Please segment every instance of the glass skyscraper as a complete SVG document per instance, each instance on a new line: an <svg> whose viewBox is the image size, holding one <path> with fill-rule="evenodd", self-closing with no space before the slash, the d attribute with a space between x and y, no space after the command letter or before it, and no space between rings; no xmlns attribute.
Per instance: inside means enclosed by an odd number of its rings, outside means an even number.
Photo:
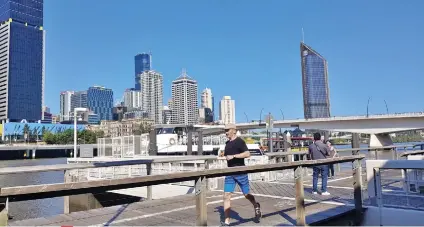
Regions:
<svg viewBox="0 0 424 227"><path fill-rule="evenodd" d="M326 59L313 49L302 42L300 43L301 56L302 80L303 89L304 111L304 115L305 119L316 118L321 118L330 117L330 108L329 93L328 80L327 63Z"/></svg>
<svg viewBox="0 0 424 227"><path fill-rule="evenodd" d="M150 71L151 69L151 54L143 53L142 53L135 56L135 90L139 91L141 90L141 86L140 79L139 75L146 71Z"/></svg>
<svg viewBox="0 0 424 227"><path fill-rule="evenodd" d="M99 120L113 120L113 93L112 89L110 89L98 86L93 86L88 89L87 94L87 105L89 109L99 116Z"/></svg>
<svg viewBox="0 0 424 227"><path fill-rule="evenodd" d="M25 119L29 122L35 122L41 119L42 113L44 82L44 41L45 33L43 29L43 0L0 0L0 101L0 120L13 122L20 121Z"/></svg>

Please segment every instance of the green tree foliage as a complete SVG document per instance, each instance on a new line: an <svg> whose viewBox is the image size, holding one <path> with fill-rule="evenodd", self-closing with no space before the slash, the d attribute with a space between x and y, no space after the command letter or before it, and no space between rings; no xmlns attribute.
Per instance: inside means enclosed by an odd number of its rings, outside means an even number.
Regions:
<svg viewBox="0 0 424 227"><path fill-rule="evenodd" d="M152 125L150 124L145 123L141 123L134 131L133 129L133 134L136 135L140 135L145 133L149 133L151 131L152 127Z"/></svg>
<svg viewBox="0 0 424 227"><path fill-rule="evenodd" d="M74 142L74 130L72 129L68 129L61 132L54 134L46 130L43 134L43 141L47 144L73 144ZM77 135L78 139L78 144L96 144L97 142L97 138L100 138L104 136L103 131L102 131L81 130L83 131L79 131Z"/></svg>

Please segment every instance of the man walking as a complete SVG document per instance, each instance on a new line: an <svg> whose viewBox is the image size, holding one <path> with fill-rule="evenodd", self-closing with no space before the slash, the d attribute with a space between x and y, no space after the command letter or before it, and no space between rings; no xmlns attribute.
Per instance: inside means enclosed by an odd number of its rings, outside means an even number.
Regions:
<svg viewBox="0 0 424 227"><path fill-rule="evenodd" d="M225 220L222 224L225 226L230 224L230 207L231 195L234 191L236 183L238 184L246 199L250 201L254 207L254 211L255 217L258 221L261 217L260 204L256 201L254 196L250 192L248 174L241 174L239 175L225 176L224 189L224 206ZM226 143L224 154L227 160L228 167L234 167L245 166L244 159L250 157L250 153L244 140L236 136L236 126L233 124L227 124L225 127L225 132L228 139L230 139Z"/></svg>
<svg viewBox="0 0 424 227"><path fill-rule="evenodd" d="M309 146L309 153L310 159L314 160L325 159L330 154L328 146L322 142L320 133L315 133L314 136L314 143L310 145ZM319 166L314 166L313 169L313 194L317 194L318 192L317 188L318 180L318 175L321 174L322 182L321 191L321 195L330 195L330 194L327 190L328 169L328 165L323 165Z"/></svg>

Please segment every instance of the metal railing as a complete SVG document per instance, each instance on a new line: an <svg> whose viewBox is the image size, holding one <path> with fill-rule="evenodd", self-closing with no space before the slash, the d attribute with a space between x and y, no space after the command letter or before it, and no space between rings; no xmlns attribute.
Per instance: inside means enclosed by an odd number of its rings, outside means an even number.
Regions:
<svg viewBox="0 0 424 227"><path fill-rule="evenodd" d="M95 193L128 188L147 186L187 181L195 181L196 220L196 224L200 226L207 226L207 204L206 200L207 186L207 179L232 175L275 171L284 170L294 170L295 177L294 181L295 185L296 194L295 198L296 220L297 225L306 226L303 168L337 163L352 162L355 208L357 217L356 220L360 222L362 218L361 171L361 166L359 161L365 157L361 155L352 156L321 160L312 160L271 164L267 164L239 167L211 169L178 173L154 175L116 179L78 182L68 182L52 184L6 187L0 189L0 199L5 199L8 205L8 202L21 201L89 193ZM93 168L109 166L134 165L147 160L140 160L136 161L114 162L108 163L55 165L49 166L11 167L0 169L0 174L13 174L33 172L42 172L60 170L74 170L80 168ZM7 214L8 206L6 205L2 212ZM7 225L7 219L3 219L2 225ZM153 160L149 161L144 165L150 165Z"/></svg>
<svg viewBox="0 0 424 227"><path fill-rule="evenodd" d="M408 160L366 160L366 168L368 187L368 199L371 206L377 206L379 209L379 219L381 225L383 225L382 214L384 207L413 209L416 210L424 210L424 156L420 155L413 156L408 156Z"/></svg>

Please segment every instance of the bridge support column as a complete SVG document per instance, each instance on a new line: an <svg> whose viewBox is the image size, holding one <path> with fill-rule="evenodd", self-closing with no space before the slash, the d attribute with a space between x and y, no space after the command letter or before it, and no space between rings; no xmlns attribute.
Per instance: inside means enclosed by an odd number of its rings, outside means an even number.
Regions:
<svg viewBox="0 0 424 227"><path fill-rule="evenodd" d="M187 130L188 130L187 133L187 153L188 155L192 155L193 147L193 133L191 127L188 127Z"/></svg>
<svg viewBox="0 0 424 227"><path fill-rule="evenodd" d="M157 155L158 151L157 143L157 139L156 130L154 129L152 129L149 134L149 154L150 156L154 156Z"/></svg>
<svg viewBox="0 0 424 227"><path fill-rule="evenodd" d="M197 152L197 155L203 155L203 133L200 129L198 132Z"/></svg>
<svg viewBox="0 0 424 227"><path fill-rule="evenodd" d="M371 134L370 137L369 147L377 147L388 146L392 146L393 144L393 142L389 134Z"/></svg>

